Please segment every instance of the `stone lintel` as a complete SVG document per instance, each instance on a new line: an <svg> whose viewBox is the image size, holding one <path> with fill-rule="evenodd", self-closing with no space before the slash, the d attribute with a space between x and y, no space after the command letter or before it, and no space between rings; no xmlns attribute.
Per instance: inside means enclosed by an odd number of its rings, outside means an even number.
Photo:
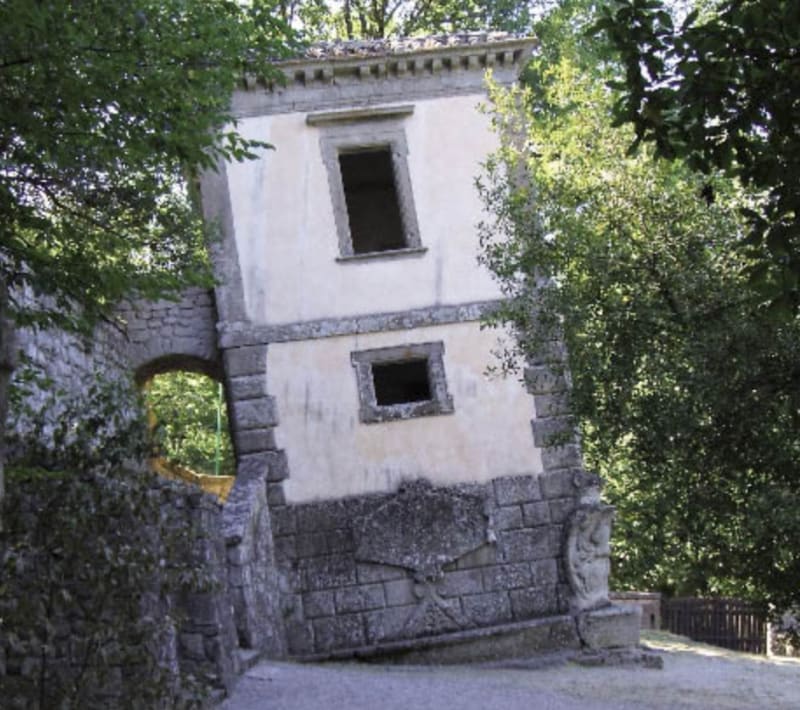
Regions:
<svg viewBox="0 0 800 710"><path fill-rule="evenodd" d="M355 121L400 118L412 114L415 108L411 103L403 105L340 110L311 113L306 116L306 123L310 126L316 126Z"/></svg>

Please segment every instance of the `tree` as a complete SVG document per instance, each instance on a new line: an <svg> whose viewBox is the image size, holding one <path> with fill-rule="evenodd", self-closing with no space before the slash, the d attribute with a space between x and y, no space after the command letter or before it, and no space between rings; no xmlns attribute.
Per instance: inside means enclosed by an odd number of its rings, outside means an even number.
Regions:
<svg viewBox="0 0 800 710"><path fill-rule="evenodd" d="M387 37L489 30L519 32L529 32L535 14L552 3L547 0L529 0L522 2L507 0L348 0L334 3L324 0L309 0L305 2L281 2L281 9L285 20L301 28L306 38L311 40L352 39L378 39Z"/></svg>
<svg viewBox="0 0 800 710"><path fill-rule="evenodd" d="M755 208L758 197L718 172L700 175L682 160L655 161L649 145L629 154L634 132L626 127L612 128L615 93L605 85L619 71L603 47L582 33L594 19L584 3L577 2L554 13L536 28L542 45L527 75L531 86L522 94L495 93L502 141L501 151L489 162L483 192L497 219L484 230L485 259L510 299L497 318L512 325L517 337L517 354L545 357L554 338L564 338L573 386L571 405L582 435L587 465L598 470L607 483L606 495L619 511L615 530L614 583L620 587L643 586L674 593L746 595L784 607L800 597L800 556L795 542L800 531L800 395L798 390L800 329L795 321L773 321L752 303L748 273L764 254L740 249L747 230L741 208Z"/></svg>
<svg viewBox="0 0 800 710"><path fill-rule="evenodd" d="M120 297L162 297L189 283L210 283L203 226L186 184L198 169L213 169L220 159L248 159L261 144L238 136L229 108L231 92L244 71L275 78L270 61L285 54L290 33L275 11L274 0L254 0L244 3L221 0L66 0L52 4L10 0L0 4L0 337L0 443L3 438L9 379L14 366L14 328L26 325L84 328L108 314ZM2 488L2 459L0 455L0 492Z"/></svg>
<svg viewBox="0 0 800 710"><path fill-rule="evenodd" d="M615 108L616 121L632 123L636 132L635 145L644 141L654 144L656 156L671 159L682 157L690 166L707 174L721 169L764 195L759 205L748 212L751 245L756 245L760 259L753 266L752 279L777 313L790 318L800 306L800 154L800 78L800 4L792 0L719 0L702 5L676 26L668 3L658 0L618 0L602 8L596 29L605 32L625 68L624 81L619 84L623 91Z"/></svg>
<svg viewBox="0 0 800 710"><path fill-rule="evenodd" d="M235 470L234 454L230 438L226 410L221 391L222 385L204 375L185 372L171 372L155 376L145 388L145 398L148 408L154 419L156 444L160 450L160 455L172 462L189 468L199 473L231 475Z"/></svg>

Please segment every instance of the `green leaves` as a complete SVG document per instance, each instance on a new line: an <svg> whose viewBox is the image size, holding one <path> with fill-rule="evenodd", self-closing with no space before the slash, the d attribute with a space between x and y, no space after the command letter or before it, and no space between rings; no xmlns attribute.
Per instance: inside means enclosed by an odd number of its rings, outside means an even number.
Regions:
<svg viewBox="0 0 800 710"><path fill-rule="evenodd" d="M16 378L10 397L15 404L15 426L6 443L11 457L19 465L53 469L66 468L81 472L111 470L132 461L145 461L149 450L144 410L131 382L106 379L100 376L86 378L76 390L80 395L67 396L65 392L54 387L52 382L40 376L34 368L23 360L20 377Z"/></svg>
<svg viewBox="0 0 800 710"><path fill-rule="evenodd" d="M279 77L270 62L286 54L290 31L273 13L275 3L258 0L249 3L134 0L48 3L9 0L0 6L0 183L0 277L12 287L31 285L37 292L57 296L57 313L45 308L38 318L59 317L74 311L73 320L95 320L124 295L159 297L173 292L185 283L212 282L204 250L207 235L185 187L186 175L215 167L220 158L247 159L264 143L246 140L231 129L230 96L245 70L270 80ZM25 318L17 302L15 315Z"/></svg>
<svg viewBox="0 0 800 710"><path fill-rule="evenodd" d="M691 12L675 31L662 2L640 3L633 0L620 0L605 7L595 28L609 39L626 69L626 89L615 109L617 123L632 123L638 139L655 144L656 155L669 159L680 157L692 167L708 174L720 169L767 196L759 211L765 225L752 231L753 239L766 239L762 258L771 260L774 268L784 272L784 293L770 289L761 293L764 300L796 303L786 314L789 319L799 303L792 275L795 268L784 260L786 250L796 255L800 238L799 190L796 177L800 169L800 141L796 129L800 116L800 100L796 69L800 53L800 6L790 0L725 0L713 4L707 13ZM786 236L770 235L773 230L787 229Z"/></svg>
<svg viewBox="0 0 800 710"><path fill-rule="evenodd" d="M203 591L202 573L196 566L196 535L185 517L167 504L177 492L155 487L150 475L116 471L108 476L79 474L73 471L44 474L35 470L10 470L12 483L4 505L5 530L0 534L0 644L4 659L27 670L2 676L3 700L12 706L51 708L120 707L198 707L202 698L199 692L189 699L193 684L157 655L162 641L165 649L181 624L174 591Z"/></svg>
<svg viewBox="0 0 800 710"><path fill-rule="evenodd" d="M343 2L330 2L326 0L302 0L298 2L285 1L279 3L282 18L294 27L299 27L304 38L310 41L333 40L373 39L394 36L414 36L479 31L499 31L529 33L535 18L551 4L546 0L452 0L390 0L382 2L371 0L347 0Z"/></svg>
<svg viewBox="0 0 800 710"><path fill-rule="evenodd" d="M772 244L743 238L764 215L763 195L716 169L700 175L685 160L657 161L652 158L662 148L647 139L635 152L628 151L636 132L626 124L612 128L616 97L603 80L627 67L594 60L603 50L546 30L571 26L569 17L550 17L539 29L542 51L531 75L538 83L518 94L495 93L496 124L517 129L500 135L501 147L481 182L485 199L496 219L483 229L484 258L510 299L496 319L512 325L522 357L543 356L556 338L565 340L573 386L570 404L581 425L587 465L603 474L608 500L617 506L613 583L618 587L654 588L669 592L749 595L783 605L798 601L800 554L784 532L800 525L800 388L800 322L791 316L794 302L774 297L768 309L754 288L751 274L757 274L779 296L794 293L788 274L794 270L792 224L771 233ZM644 37L668 31L665 19L654 16L650 25L634 23ZM655 3L624 3L633 17ZM788 261L779 268L769 256L784 249ZM665 98L660 120L666 127L673 118ZM515 117L520 105L528 108L523 118Z"/></svg>
<svg viewBox="0 0 800 710"><path fill-rule="evenodd" d="M214 474L217 442L218 383L206 376L185 372L174 372L155 376L145 388L145 401L155 421L153 435L161 456L175 463L182 465L199 473ZM220 472L224 475L234 475L235 463L229 432L226 408L223 400L219 408L220 420Z"/></svg>

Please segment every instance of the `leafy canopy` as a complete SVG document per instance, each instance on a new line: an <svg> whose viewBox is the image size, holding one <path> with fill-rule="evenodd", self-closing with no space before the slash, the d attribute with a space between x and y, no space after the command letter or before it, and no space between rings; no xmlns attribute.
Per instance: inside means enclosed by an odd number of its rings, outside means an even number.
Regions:
<svg viewBox="0 0 800 710"><path fill-rule="evenodd" d="M173 463L182 465L199 473L211 474L220 473L231 476L235 471L235 463L224 400L220 397L219 384L205 375L183 372L172 372L155 376L147 385L144 392L147 407L154 420L154 438L160 454Z"/></svg>
<svg viewBox="0 0 800 710"><path fill-rule="evenodd" d="M604 32L615 49L624 68L624 80L616 85L623 90L614 111L617 123L629 122L635 127L636 141L653 143L657 157L685 159L689 166L708 174L720 169L741 179L745 185L764 194L760 207L747 211L751 244L767 246L752 271L752 279L777 313L787 317L800 307L800 136L797 127L800 123L800 4L793 0L720 0L705 4L706 10L695 10L677 24L670 10L673 5L662 0L617 0L602 7L596 29Z"/></svg>
<svg viewBox="0 0 800 710"><path fill-rule="evenodd" d="M683 160L655 161L649 144L633 155L627 151L635 136L631 127L612 128L616 96L606 84L619 70L601 45L585 36L584 29L594 18L581 2L548 16L536 29L542 45L528 73L529 87L523 94L495 93L502 148L489 163L482 191L496 219L483 230L484 257L510 299L498 319L512 324L522 356L549 357L553 340L564 339L573 386L570 405L582 432L587 465L602 473L608 499L617 506L613 582L617 588L645 588L685 594L727 594L774 601L780 608L799 598L800 558L795 541L800 531L800 388L800 330L794 321L772 321L752 305L748 272L763 255L739 248L747 228L741 208L753 208L756 197L719 172L699 176ZM709 184L716 199L706 199Z"/></svg>
<svg viewBox="0 0 800 710"><path fill-rule="evenodd" d="M293 2L286 0L280 4L283 19L300 29L306 38L311 40L356 39L375 39L395 35L405 36L487 30L521 32L529 31L534 17L546 7L553 4L550 0L528 0L521 2L505 0L345 0L338 2L327 0L302 0Z"/></svg>
<svg viewBox="0 0 800 710"><path fill-rule="evenodd" d="M10 312L23 324L32 316L24 288L53 297L38 317L61 323L95 317L124 295L160 296L185 283L209 282L201 220L193 207L186 181L197 169L212 168L220 158L245 159L261 145L238 136L228 107L232 88L245 70L274 77L269 61L286 53L288 30L275 14L272 0L254 0L244 3L227 0L71 0L49 3L8 0L0 5L0 278L11 295Z"/></svg>

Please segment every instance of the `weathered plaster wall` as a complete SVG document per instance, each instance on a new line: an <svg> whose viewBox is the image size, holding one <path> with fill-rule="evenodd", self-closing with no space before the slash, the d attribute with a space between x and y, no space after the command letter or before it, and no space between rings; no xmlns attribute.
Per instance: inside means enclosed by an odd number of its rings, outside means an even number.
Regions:
<svg viewBox="0 0 800 710"><path fill-rule="evenodd" d="M405 130L409 153L407 157L421 241L427 253L338 263L339 249L328 180L319 143L323 128L305 125L305 112L243 119L239 127L245 136L270 142L276 149L264 152L259 160L227 166L234 229L248 314L255 324L274 324L378 312L389 312L440 304L452 304L497 298L499 294L487 271L476 264L477 244L476 226L482 214L474 183L482 162L496 145L487 117L476 109L484 94L469 95L416 101L412 114L398 121Z"/></svg>
<svg viewBox="0 0 800 710"><path fill-rule="evenodd" d="M478 323L462 323L419 329L272 344L268 350L267 390L274 395L279 425L276 431L278 446L287 452L290 476L284 485L287 500L293 503L394 490L401 481L424 477L439 486L469 481L485 482L499 476L540 473L541 461L532 436L533 399L515 378L488 378L485 373L497 335L494 331L480 330ZM350 360L351 351L439 340L444 344L444 369L455 412L400 421L366 424L359 421L359 401L355 372Z"/></svg>
<svg viewBox="0 0 800 710"><path fill-rule="evenodd" d="M608 606L608 536L613 509L599 502L599 480L581 469L579 449L566 414L566 380L551 369L550 358L559 358L560 348L555 345L544 360L525 369L525 382L539 417L533 422L533 444L539 448L541 470L535 475L488 476L483 481L446 485L418 479L375 494L344 495L331 480L326 499L287 503L283 490L271 502L275 556L283 581L288 653L302 657L397 654L412 662L459 662L492 659L559 649L604 648L637 644L639 619L635 611ZM506 453L501 431L498 442L486 444L487 470ZM296 466L288 479L271 485L289 490ZM466 323L447 328L467 330L478 326ZM417 456L425 457L425 447L414 447ZM409 334L383 333L382 338Z"/></svg>

